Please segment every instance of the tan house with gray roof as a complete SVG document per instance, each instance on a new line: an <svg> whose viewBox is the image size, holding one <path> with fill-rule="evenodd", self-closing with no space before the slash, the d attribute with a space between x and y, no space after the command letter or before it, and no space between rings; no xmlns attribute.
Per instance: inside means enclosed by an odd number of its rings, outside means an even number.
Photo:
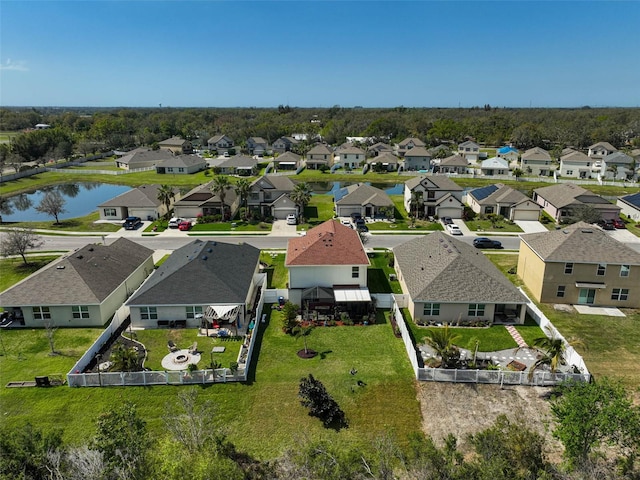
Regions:
<svg viewBox="0 0 640 480"><path fill-rule="evenodd" d="M437 167L437 172L447 174L463 174L467 173L468 161L463 157L459 155L453 155L443 159L442 159Z"/></svg>
<svg viewBox="0 0 640 480"><path fill-rule="evenodd" d="M560 157L560 168L559 172L562 177L570 177L583 179L592 177L592 167L594 160L588 156L581 152L573 150Z"/></svg>
<svg viewBox="0 0 640 480"><path fill-rule="evenodd" d="M161 186L157 184L151 185L144 185L134 188L115 197L99 205L98 208L101 220L123 220L130 216L137 216L144 220L148 218L156 219L168 213L166 207L158 198L158 193ZM170 204L170 208L176 200L180 200L180 193L177 188L173 188L174 196L171 200Z"/></svg>
<svg viewBox="0 0 640 480"><path fill-rule="evenodd" d="M158 142L158 146L163 150L170 151L175 154L188 154L193 152L193 147L191 142L180 137L175 136L160 142Z"/></svg>
<svg viewBox="0 0 640 480"><path fill-rule="evenodd" d="M640 254L593 225L579 222L559 230L521 235L517 273L537 301L547 303L579 304L631 308L640 308Z"/></svg>
<svg viewBox="0 0 640 480"><path fill-rule="evenodd" d="M250 211L258 211L261 216L271 216L276 219L286 219L287 215L291 214L298 215L298 206L289 198L296 184L287 176L269 175L258 178L251 184L249 196L247 200L248 207Z"/></svg>
<svg viewBox="0 0 640 480"><path fill-rule="evenodd" d="M318 144L309 150L306 155L306 167L310 169L319 169L323 165L330 167L334 164L334 151L324 144Z"/></svg>
<svg viewBox="0 0 640 480"><path fill-rule="evenodd" d="M462 193L464 189L444 175L423 175L425 176L413 177L405 182L404 191L404 205L405 209L408 213L416 215L421 218L432 216L437 216L441 218L446 216L457 219L462 218L463 210Z"/></svg>
<svg viewBox="0 0 640 480"><path fill-rule="evenodd" d="M598 142L588 147L588 156L595 158L602 158L617 151L619 151L608 142Z"/></svg>
<svg viewBox="0 0 640 480"><path fill-rule="evenodd" d="M15 321L11 326L21 326L33 328L44 327L48 322L57 327L100 327L110 321L115 313L132 293L138 288L154 269L153 251L121 236L110 245L90 244L62 257L0 294L0 303Z"/></svg>
<svg viewBox="0 0 640 480"><path fill-rule="evenodd" d="M524 220L535 221L539 220L540 214L542 207L531 199L521 192L503 184L495 184L471 190L467 195L467 203L475 213L482 214L498 214L509 220Z"/></svg>
<svg viewBox="0 0 640 480"><path fill-rule="evenodd" d="M394 248L395 266L403 292L409 295L409 311L417 324L440 323L508 322L524 323L527 299L479 250L442 232L435 232L429 235L421 236Z"/></svg>
<svg viewBox="0 0 640 480"><path fill-rule="evenodd" d="M521 160L521 168L525 173L542 176L549 176L553 175L553 170L555 170L552 159L549 152L539 147L534 147L522 153Z"/></svg>
<svg viewBox="0 0 640 480"><path fill-rule="evenodd" d="M417 138L413 137L408 137L402 141L398 144L396 149L398 156L403 157L409 151L414 148L419 147L426 147L426 143Z"/></svg>
<svg viewBox="0 0 640 480"><path fill-rule="evenodd" d="M274 167L278 170L296 170L301 164L302 160L301 156L293 152L289 151L285 153L274 158L273 161Z"/></svg>
<svg viewBox="0 0 640 480"><path fill-rule="evenodd" d="M556 222L569 222L576 209L586 206L590 207L598 211L601 215L603 219L611 219L618 218L621 209L600 196L582 187L572 183L563 183L534 189L533 196L533 200L543 207L544 211L554 218Z"/></svg>
<svg viewBox="0 0 640 480"><path fill-rule="evenodd" d="M367 159L367 162L371 167L375 171L381 170L382 171L395 171L398 169L399 161L398 157L389 152L384 152L377 156Z"/></svg>
<svg viewBox="0 0 640 480"><path fill-rule="evenodd" d="M348 217L353 213L359 213L362 217L383 218L394 218L394 205L391 199L384 191L366 184L355 184L343 188L337 191L334 196L336 216Z"/></svg>
<svg viewBox="0 0 640 480"><path fill-rule="evenodd" d="M178 155L162 161L155 166L157 174L181 174L179 175L188 174L192 174L207 169L207 161L203 158L196 155Z"/></svg>
<svg viewBox="0 0 640 480"><path fill-rule="evenodd" d="M430 152L424 147L419 147L417 146L407 151L404 155L403 167L405 171L426 171L430 170L430 164L432 156Z"/></svg>

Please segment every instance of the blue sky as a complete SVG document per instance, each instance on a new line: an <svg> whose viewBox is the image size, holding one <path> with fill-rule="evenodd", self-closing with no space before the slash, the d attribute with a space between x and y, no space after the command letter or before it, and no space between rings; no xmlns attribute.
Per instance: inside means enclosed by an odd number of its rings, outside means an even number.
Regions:
<svg viewBox="0 0 640 480"><path fill-rule="evenodd" d="M477 105L537 107L608 106L640 106L640 1L575 1L571 2L475 1L354 2L332 1L159 1L0 1L0 105L129 106L247 106L270 107L279 105L328 107L334 105L375 107L411 106L467 107Z"/></svg>

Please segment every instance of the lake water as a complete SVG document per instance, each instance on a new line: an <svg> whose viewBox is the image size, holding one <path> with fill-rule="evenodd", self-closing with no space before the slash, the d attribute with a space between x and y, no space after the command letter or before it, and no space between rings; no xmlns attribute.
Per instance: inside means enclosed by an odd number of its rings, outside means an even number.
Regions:
<svg viewBox="0 0 640 480"><path fill-rule="evenodd" d="M74 184L64 184L45 187L36 191L13 196L9 198L10 213L2 213L2 221L7 222L34 221L55 221L52 216L39 212L35 209L39 204L47 191L56 191L62 195L65 200L64 209L67 211L59 216L60 220L85 216L96 210L98 205L131 189L129 186L115 185L96 183L76 183Z"/></svg>
<svg viewBox="0 0 640 480"><path fill-rule="evenodd" d="M332 182L308 182L309 186L311 187L314 194L328 194L333 195L340 189L359 182L343 182L336 181ZM404 191L404 183L395 184L363 182L367 184L380 189L390 195L401 195Z"/></svg>

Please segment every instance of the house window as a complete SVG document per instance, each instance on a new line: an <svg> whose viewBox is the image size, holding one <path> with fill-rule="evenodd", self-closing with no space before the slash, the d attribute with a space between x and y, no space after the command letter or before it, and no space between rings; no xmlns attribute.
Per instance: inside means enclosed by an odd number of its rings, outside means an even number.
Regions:
<svg viewBox="0 0 640 480"><path fill-rule="evenodd" d="M566 173L566 175L573 175L573 170L567 170Z"/></svg>
<svg viewBox="0 0 640 480"><path fill-rule="evenodd" d="M354 266L353 268L352 266L352 278L359 278L359 268L358 266Z"/></svg>
<svg viewBox="0 0 640 480"><path fill-rule="evenodd" d="M33 316L35 320L44 320L51 319L51 316L49 307L33 307Z"/></svg>
<svg viewBox="0 0 640 480"><path fill-rule="evenodd" d="M485 207L485 214L490 214L494 213L494 207L492 206L487 206L489 207Z"/></svg>
<svg viewBox="0 0 640 480"><path fill-rule="evenodd" d="M157 308L155 307L140 307L140 312L142 321L143 320L156 320L158 317L157 312Z"/></svg>
<svg viewBox="0 0 640 480"><path fill-rule="evenodd" d="M484 316L485 312L485 304L469 304L468 311L468 315L473 317L477 317Z"/></svg>
<svg viewBox="0 0 640 480"><path fill-rule="evenodd" d="M183 173L184 172L184 168L180 167L179 166L178 171L179 173Z"/></svg>
<svg viewBox="0 0 640 480"><path fill-rule="evenodd" d="M564 272L566 274L572 274L573 272L573 268L574 264L572 263L565 263L565 267Z"/></svg>
<svg viewBox="0 0 640 480"><path fill-rule="evenodd" d="M186 318L189 319L193 319L199 314L203 314L203 307L201 306L187 306L186 309Z"/></svg>
<svg viewBox="0 0 640 480"><path fill-rule="evenodd" d="M620 276L623 277L628 277L630 272L630 265L621 265L620 272Z"/></svg>
<svg viewBox="0 0 640 480"><path fill-rule="evenodd" d="M428 316L439 316L440 314L440 304L434 303L424 303L423 315Z"/></svg>
<svg viewBox="0 0 640 480"><path fill-rule="evenodd" d="M115 208L105 208L104 210L103 208L104 216L111 217L115 216L117 215L116 210Z"/></svg>
<svg viewBox="0 0 640 480"><path fill-rule="evenodd" d="M566 287L564 285L560 285L559 287L558 285L556 296L560 298L563 298L565 295L565 291Z"/></svg>
<svg viewBox="0 0 640 480"><path fill-rule="evenodd" d="M427 191L427 199L434 199L435 197L435 192L433 191Z"/></svg>
<svg viewBox="0 0 640 480"><path fill-rule="evenodd" d="M72 310L73 318L76 319L88 319L90 318L88 306L72 306Z"/></svg>
<svg viewBox="0 0 640 480"><path fill-rule="evenodd" d="M629 289L614 288L612 291L611 300L624 301L628 300L628 297Z"/></svg>
<svg viewBox="0 0 640 480"><path fill-rule="evenodd" d="M597 276L604 276L606 273L606 264L599 263L597 267Z"/></svg>
<svg viewBox="0 0 640 480"><path fill-rule="evenodd" d="M173 167L167 167L167 171L168 173L172 173L173 171Z"/></svg>

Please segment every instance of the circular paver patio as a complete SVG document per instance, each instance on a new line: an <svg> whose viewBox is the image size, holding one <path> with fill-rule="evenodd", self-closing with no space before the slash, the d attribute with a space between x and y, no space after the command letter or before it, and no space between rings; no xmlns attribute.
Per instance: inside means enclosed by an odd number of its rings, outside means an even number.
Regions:
<svg viewBox="0 0 640 480"><path fill-rule="evenodd" d="M192 354L186 349L182 349L168 354L163 358L161 363L163 368L166 370L170 370L174 371L187 369L189 364L196 364L200 361L201 357L200 353Z"/></svg>

